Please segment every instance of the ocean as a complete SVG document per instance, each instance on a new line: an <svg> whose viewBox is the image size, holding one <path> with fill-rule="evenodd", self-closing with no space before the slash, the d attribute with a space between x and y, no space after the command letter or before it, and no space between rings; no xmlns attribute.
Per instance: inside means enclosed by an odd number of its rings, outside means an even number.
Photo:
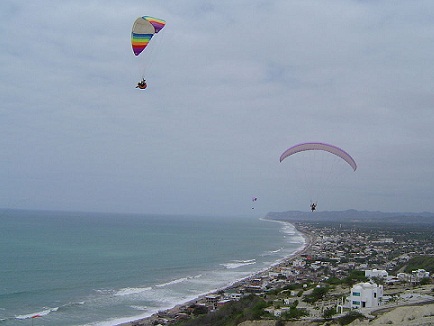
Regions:
<svg viewBox="0 0 434 326"><path fill-rule="evenodd" d="M292 254L304 245L304 237L290 224L264 220L254 216L223 217L116 214L11 210L2 210L0 214L0 326L19 325L113 325L149 316L157 311L169 308L230 284L267 268Z"/></svg>

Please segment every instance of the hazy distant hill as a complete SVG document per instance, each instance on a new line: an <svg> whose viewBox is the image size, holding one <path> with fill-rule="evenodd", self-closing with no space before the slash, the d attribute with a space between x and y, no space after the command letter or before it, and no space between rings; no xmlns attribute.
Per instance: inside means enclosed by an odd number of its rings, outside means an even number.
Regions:
<svg viewBox="0 0 434 326"><path fill-rule="evenodd" d="M267 214L266 218L277 220L291 221L295 222L300 221L323 222L328 221L332 222L375 223L393 223L404 224L413 223L434 225L434 213L427 212L415 213L388 213L376 211L367 211L348 210L344 211L323 211L307 212L297 211L275 212L271 212Z"/></svg>

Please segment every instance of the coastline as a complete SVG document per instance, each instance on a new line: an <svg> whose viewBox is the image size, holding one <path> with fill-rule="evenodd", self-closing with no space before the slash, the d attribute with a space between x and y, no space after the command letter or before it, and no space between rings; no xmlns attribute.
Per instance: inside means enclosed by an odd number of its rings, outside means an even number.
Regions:
<svg viewBox="0 0 434 326"><path fill-rule="evenodd" d="M180 313L183 309L204 299L208 295L214 294L218 291L233 291L240 288L250 279L261 277L266 279L268 276L268 272L277 266L282 266L292 262L294 260L309 251L316 240L314 234L306 230L298 228L295 224L283 221L263 218L263 220L285 224L288 224L295 228L297 232L301 234L304 239L304 244L294 252L288 256L274 263L265 269L240 280L235 281L229 285L217 290L214 290L182 303L180 303L171 308L159 311L150 316L118 324L115 326L150 326L155 325L155 322L163 316L172 316Z"/></svg>

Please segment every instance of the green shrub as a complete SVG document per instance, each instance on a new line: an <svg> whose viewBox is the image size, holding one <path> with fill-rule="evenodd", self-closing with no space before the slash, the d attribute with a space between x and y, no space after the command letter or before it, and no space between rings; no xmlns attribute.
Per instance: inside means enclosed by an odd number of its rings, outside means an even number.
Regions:
<svg viewBox="0 0 434 326"><path fill-rule="evenodd" d="M424 278L420 281L421 286L422 285L427 285L431 283L431 279L428 277L426 277Z"/></svg>
<svg viewBox="0 0 434 326"><path fill-rule="evenodd" d="M326 319L329 319L333 317L336 313L336 307L333 307L325 309L323 313L323 317Z"/></svg>
<svg viewBox="0 0 434 326"><path fill-rule="evenodd" d="M311 294L306 296L304 296L306 297L302 300L308 303L314 303L319 300L323 299L324 297L327 293L329 288L327 287L317 287L315 288L314 288Z"/></svg>
<svg viewBox="0 0 434 326"><path fill-rule="evenodd" d="M304 316L308 316L309 314L306 309L298 309L294 307L290 307L290 310L282 315L282 319L288 320L293 319L299 319Z"/></svg>
<svg viewBox="0 0 434 326"><path fill-rule="evenodd" d="M355 311L350 311L350 312L343 316L339 318L338 319L339 324L342 325L347 325L354 321L354 320L358 319L360 320L364 318L364 315L359 312Z"/></svg>

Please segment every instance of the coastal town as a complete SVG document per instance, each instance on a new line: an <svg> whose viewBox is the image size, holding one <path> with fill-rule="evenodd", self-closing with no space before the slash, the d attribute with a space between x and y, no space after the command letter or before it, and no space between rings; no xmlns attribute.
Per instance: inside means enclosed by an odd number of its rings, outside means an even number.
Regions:
<svg viewBox="0 0 434 326"><path fill-rule="evenodd" d="M433 233L432 228L409 226L386 225L379 227L364 223L320 223L301 221L289 221L305 236L306 244L304 248L279 264L267 270L214 293L210 293L193 301L166 311L161 311L146 319L128 323L132 326L147 325L214 325L201 319L208 315L216 316L228 306L246 298L261 298L260 313L239 322L244 326L253 325L302 325L331 325L335 324L346 325L352 323L373 325L386 313L392 314L387 323L397 325L434 325L434 291L432 269L434 254ZM398 314L397 310L409 306L414 308ZM416 260L417 263L413 270L410 265ZM424 256L425 260L416 259Z"/></svg>

